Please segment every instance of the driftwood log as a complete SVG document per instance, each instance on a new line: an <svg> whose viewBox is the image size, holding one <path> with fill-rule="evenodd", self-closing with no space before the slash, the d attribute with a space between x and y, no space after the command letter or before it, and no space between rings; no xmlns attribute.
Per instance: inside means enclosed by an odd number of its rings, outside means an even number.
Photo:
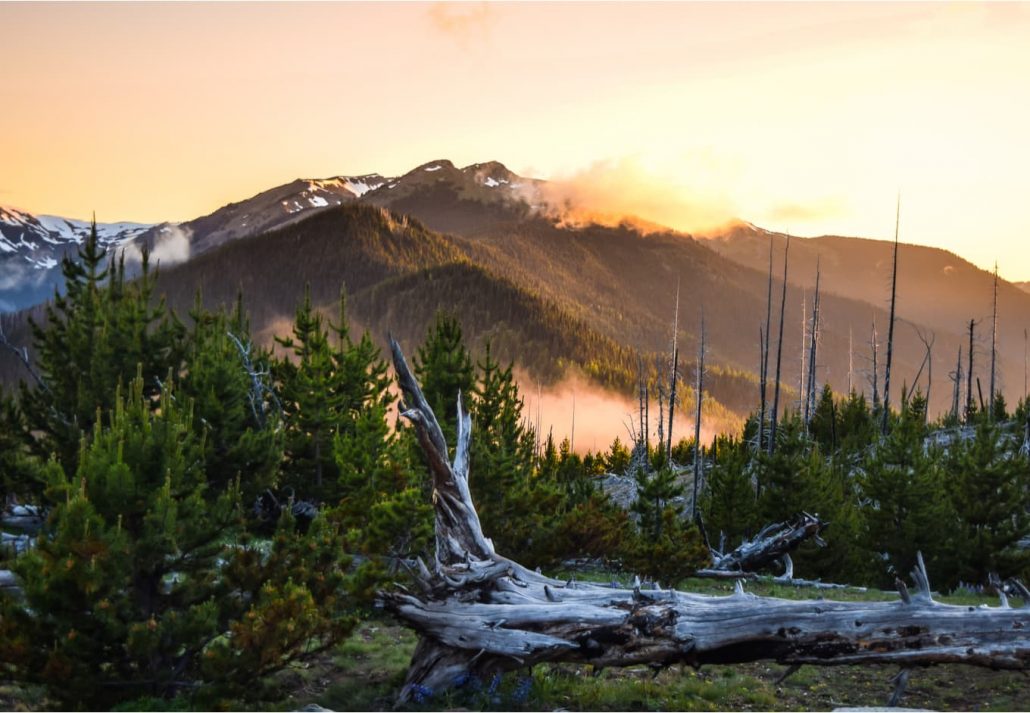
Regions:
<svg viewBox="0 0 1030 713"><path fill-rule="evenodd" d="M752 573L782 562L792 575L792 565L788 565L789 553L795 550L806 540L812 539L821 545L825 544L818 535L829 525L816 516L803 512L789 522L771 524L762 529L753 539L746 541L729 553L723 554L712 549L712 566L696 572L695 576L715 578L733 578L740 577L745 573Z"/></svg>
<svg viewBox="0 0 1030 713"><path fill-rule="evenodd" d="M1030 670L1030 608L986 607L944 605L933 600L922 557L913 573L914 591L898 580L899 600L887 602L800 601L758 597L745 593L739 581L734 595L704 596L671 590L645 591L555 580L530 570L498 554L482 530L468 487L471 420L458 398L458 436L453 461L434 414L411 373L398 345L391 340L393 360L403 394L402 414L413 423L432 472L436 549L432 568L419 560L414 578L420 591L395 590L379 593L379 603L421 636L397 702L401 703L455 686L474 675L484 680L497 673L548 661L592 663L595 669L612 666L726 663L769 660L789 665L891 663L906 667L942 663L963 663L1000 669Z"/></svg>

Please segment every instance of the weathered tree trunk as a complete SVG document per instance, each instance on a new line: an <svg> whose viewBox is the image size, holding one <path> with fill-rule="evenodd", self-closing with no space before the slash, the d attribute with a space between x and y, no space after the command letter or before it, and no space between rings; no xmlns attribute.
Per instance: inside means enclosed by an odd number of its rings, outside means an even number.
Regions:
<svg viewBox="0 0 1030 713"><path fill-rule="evenodd" d="M871 345L872 355L872 394L873 406L874 412L880 405L878 386L878 337L876 327L875 317L872 323L872 341Z"/></svg>
<svg viewBox="0 0 1030 713"><path fill-rule="evenodd" d="M806 513L802 513L790 523L776 523L766 526L753 538L727 554L713 552L713 563L711 567L697 572L697 576L721 576L712 573L719 572L755 572L779 562L806 540L813 539L818 543L823 544L818 535L828 526L816 516Z"/></svg>
<svg viewBox="0 0 1030 713"><path fill-rule="evenodd" d="M960 400L961 386L963 381L962 364L962 349L961 344L958 351L957 366L954 375L954 383L952 413L954 418L958 422L960 415Z"/></svg>
<svg viewBox="0 0 1030 713"><path fill-rule="evenodd" d="M773 401L771 415L771 422L768 449L769 454L774 453L777 432L781 381L781 366L787 285L790 236L788 235L786 241L784 257L784 270L779 327L775 376L773 388Z"/></svg>
<svg viewBox="0 0 1030 713"><path fill-rule="evenodd" d="M705 330L704 311L702 305L700 317L700 340L697 361L696 388L695 392L696 400L694 438L694 449L693 482L691 508L692 520L698 523L698 516L697 505L701 478L703 474L702 465L703 453L700 441L703 398L705 363Z"/></svg>
<svg viewBox="0 0 1030 713"><path fill-rule="evenodd" d="M6 590L11 591L16 591L20 590L17 577L12 571L0 569L0 591Z"/></svg>
<svg viewBox="0 0 1030 713"><path fill-rule="evenodd" d="M973 392L974 369L973 371L974 362L975 320L971 319L969 325L969 339L968 356L967 379L967 393L965 419L968 424L971 420L974 409Z"/></svg>
<svg viewBox="0 0 1030 713"><path fill-rule="evenodd" d="M667 441L666 448L666 462L671 464L671 456L673 441L673 424L675 407L677 395L678 363L678 317L680 302L680 285L678 280L677 284L676 303L673 329L672 352L672 360L670 376L670 392Z"/></svg>
<svg viewBox="0 0 1030 713"><path fill-rule="evenodd" d="M759 359L759 370L760 404L757 428L757 447L756 449L759 453L764 451L765 412L766 408L765 400L766 396L766 375L765 371L767 367L767 338L763 331L763 327L759 325L759 346L760 350Z"/></svg>
<svg viewBox="0 0 1030 713"><path fill-rule="evenodd" d="M895 239L894 243L892 267L891 296L884 384L884 394L881 431L886 436L889 423L889 410L892 364L894 349L894 335L896 308L897 269L898 259L898 233L900 221L900 193L897 203Z"/></svg>
<svg viewBox="0 0 1030 713"><path fill-rule="evenodd" d="M817 351L819 332L820 288L820 277L819 258L817 258L817 274L814 299L810 339L807 392L805 396L804 419L805 426L807 430L816 406Z"/></svg>
<svg viewBox="0 0 1030 713"><path fill-rule="evenodd" d="M771 323L771 311L773 280L773 254L774 240L770 235L769 248L769 262L767 296L767 312L764 330L764 342L762 336L763 332L760 327L760 405L758 429L758 451L763 450L767 402L766 403L769 360L769 347Z"/></svg>
<svg viewBox="0 0 1030 713"><path fill-rule="evenodd" d="M996 363L997 357L998 293L998 268L996 262L994 274L992 315L992 333L990 383L990 390L988 402L990 410L988 415L988 419L994 421L994 407L996 399Z"/></svg>
<svg viewBox="0 0 1030 713"><path fill-rule="evenodd" d="M497 553L484 535L468 487L471 420L458 400L457 450L452 463L440 427L395 342L390 343L404 399L402 414L412 422L432 472L437 551L432 571L420 560L415 580L421 592L393 591L380 593L380 603L421 636L398 703L453 687L472 675L483 677L545 661L573 661L593 664L597 668L610 666L730 663L766 659L788 664L896 663L905 666L952 662L1019 670L1030 669L1030 608L948 606L934 602L921 557L913 575L918 588L913 596L899 580L900 602L793 601L750 596L740 587L730 596L704 596L668 590L647 592L555 580L529 570Z"/></svg>

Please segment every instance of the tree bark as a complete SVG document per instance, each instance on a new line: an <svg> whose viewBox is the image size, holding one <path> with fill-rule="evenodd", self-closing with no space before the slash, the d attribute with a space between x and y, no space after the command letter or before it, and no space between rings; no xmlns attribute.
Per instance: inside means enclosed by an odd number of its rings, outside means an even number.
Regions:
<svg viewBox="0 0 1030 713"><path fill-rule="evenodd" d="M827 527L827 523L808 513L802 513L789 523L777 523L766 526L751 540L745 542L731 552L724 554L713 552L713 564L709 569L698 571L698 576L705 576L709 572L755 572L779 562L806 540L813 539L822 545L819 535Z"/></svg>
<svg viewBox="0 0 1030 713"><path fill-rule="evenodd" d="M470 675L480 678L545 661L568 661L594 664L595 669L610 666L728 663L771 660L786 664L820 664L896 663L905 666L957 662L1003 669L1027 670L1030 666L1030 608L950 606L934 602L921 556L914 572L915 595L899 580L900 602L797 601L755 597L744 592L741 584L730 596L705 596L669 590L645 591L555 580L532 571L498 554L483 533L468 487L471 421L458 398L458 433L455 457L451 463L440 427L395 342L390 340L394 363L404 396L401 412L413 424L432 473L437 553L432 571L420 560L414 579L421 593L396 590L379 593L379 603L421 636L397 703L401 704L458 685Z"/></svg>
<svg viewBox="0 0 1030 713"><path fill-rule="evenodd" d="M768 447L768 453L773 454L775 447L778 422L780 387L781 383L781 369L783 338L787 284L790 237L788 234L786 241L784 257L784 272L780 314L775 377L773 388L773 400L771 416L771 423Z"/></svg>
<svg viewBox="0 0 1030 713"><path fill-rule="evenodd" d="M897 205L895 239L894 244L892 266L891 296L886 359L884 385L884 395L881 430L885 436L889 425L889 411L892 363L894 349L894 334L896 307L897 270L898 260L898 231L900 220L900 195L899 193Z"/></svg>
<svg viewBox="0 0 1030 713"><path fill-rule="evenodd" d="M994 274L993 295L992 318L991 368L990 373L990 391L988 400L990 411L987 418L991 421L994 421L994 407L996 399L996 372L997 350L998 302L998 268L996 262Z"/></svg>

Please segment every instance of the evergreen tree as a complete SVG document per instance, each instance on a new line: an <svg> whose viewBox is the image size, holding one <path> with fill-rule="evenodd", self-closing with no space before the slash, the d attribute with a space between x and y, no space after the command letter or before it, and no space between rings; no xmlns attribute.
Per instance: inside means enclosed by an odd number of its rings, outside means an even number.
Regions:
<svg viewBox="0 0 1030 713"><path fill-rule="evenodd" d="M309 286L305 286L304 298L295 315L292 337L276 338L277 342L294 355L296 363L286 360L279 362L276 369L281 388L284 417L287 426L282 483L293 488L299 496L323 500L329 498L339 475L333 453L332 444L345 407L339 383L343 375L337 367L339 354L331 345L329 328L312 305Z"/></svg>
<svg viewBox="0 0 1030 713"><path fill-rule="evenodd" d="M455 401L460 391L464 399L468 399L476 382L472 359L463 342L462 329L457 319L443 312L438 312L433 325L428 330L425 342L417 349L414 361L414 370L424 394L440 425L447 443L452 449L456 436L456 418Z"/></svg>
<svg viewBox="0 0 1030 713"><path fill-rule="evenodd" d="M1000 429L995 422L980 418L973 438L953 443L945 463L950 490L960 523L962 560L960 576L966 582L986 583L992 571L1004 577L1017 575L1030 561L1030 553L1012 547L1030 528L1030 466L1025 455L1007 450L1004 446Z"/></svg>
<svg viewBox="0 0 1030 713"><path fill-rule="evenodd" d="M832 390L827 383L822 390L809 424L809 432L812 439L818 443L824 454L833 454L839 446L839 433L842 429L841 420L837 412Z"/></svg>
<svg viewBox="0 0 1030 713"><path fill-rule="evenodd" d="M812 439L804 433L804 423L798 414L788 414L781 422L776 449L772 455L759 454L756 464L763 487L758 502L759 521L764 524L792 521L801 511L816 515L831 526L822 535L828 546L821 548L806 546L792 554L799 576L823 578L853 582L862 574L854 569L862 561L862 552L856 545L859 532L857 513L857 497L852 486L846 460L826 458Z"/></svg>
<svg viewBox="0 0 1030 713"><path fill-rule="evenodd" d="M637 499L630 508L638 517L637 531L627 544L626 562L638 573L654 578L665 587L671 587L697 569L710 561L710 556L695 525L687 523L684 517L683 485L678 481L675 473L670 467L649 473L640 467L637 472Z"/></svg>
<svg viewBox="0 0 1030 713"><path fill-rule="evenodd" d="M712 445L713 466L708 476L706 491L700 503L707 529L714 547L724 535L729 548L735 546L762 527L758 519L757 504L751 472L751 454L744 442L727 436L717 436Z"/></svg>
<svg viewBox="0 0 1030 713"><path fill-rule="evenodd" d="M153 301L155 275L150 271L148 254L144 251L141 276L131 282L125 279L124 255L105 264L108 252L99 245L95 223L76 258L65 256L62 265L66 294L57 294L47 307L45 324L31 323L39 372L46 385L42 389L23 385L20 400L33 441L33 451L45 459L55 453L67 472L76 472L80 438L92 430L98 407L103 412L112 408L117 385L129 383L140 365L146 395L157 397L160 381L169 373L178 373L182 367L184 328L164 306L163 300Z"/></svg>
<svg viewBox="0 0 1030 713"><path fill-rule="evenodd" d="M166 696L180 690L220 690L227 686L239 694L256 691L256 680L303 654L309 637L337 642L349 628L338 594L342 581L341 542L327 538L320 525L302 543L291 527L281 532L268 557L247 543L238 486L211 493L204 469L205 439L194 430L191 403L175 396L170 378L165 381L155 410L146 394L141 369L126 390L118 389L113 408L82 443L77 473L69 478L55 461L50 462L47 496L54 509L36 547L15 561L14 568L22 580L26 607L5 602L10 638L0 657L17 671L18 679L45 684L52 695L66 705L106 708L120 700L146 695ZM204 661L259 660L261 666L210 668ZM303 637L257 636L274 621L278 631L294 627ZM249 587L238 577L225 577L225 571L247 572Z"/></svg>
<svg viewBox="0 0 1030 713"><path fill-rule="evenodd" d="M45 487L46 479L39 460L29 455L28 446L32 439L28 437L23 414L14 398L4 392L0 385L0 503L6 503L9 497L28 502L38 502Z"/></svg>
<svg viewBox="0 0 1030 713"><path fill-rule="evenodd" d="M504 542L501 531L509 521L517 519L521 506L514 498L529 482L533 469L534 435L524 424L522 418L523 401L519 396L512 372L512 364L503 369L491 354L490 343L486 343L483 360L478 363L478 379L473 389L470 410L476 435L473 439L470 470L471 486L481 520L496 542Z"/></svg>
<svg viewBox="0 0 1030 713"><path fill-rule="evenodd" d="M192 399L194 406L194 427L205 439L205 469L212 489L219 491L239 479L244 502L250 503L258 493L271 486L278 473L283 448L281 422L271 405L251 403L262 396L253 393L254 387L234 338L242 344L250 344L249 327L243 313L241 296L231 315L203 310L199 294L191 316L193 324L188 336L187 369L180 388L180 396ZM261 418L261 411L272 412L272 421ZM258 360L265 363L268 355L260 354Z"/></svg>
<svg viewBox="0 0 1030 713"><path fill-rule="evenodd" d="M850 455L864 452L876 437L876 429L874 417L864 395L852 391L839 407L838 440L838 451Z"/></svg>
<svg viewBox="0 0 1030 713"><path fill-rule="evenodd" d="M607 472L619 475L624 475L629 467L630 462L632 455L630 449L621 442L620 438L616 435L604 460L605 468Z"/></svg>
<svg viewBox="0 0 1030 713"><path fill-rule="evenodd" d="M862 507L863 544L867 552L872 582L888 588L896 577L909 573L916 563L916 553L921 551L928 567L943 588L956 583L955 537L957 521L940 461L940 454L924 446L925 427L921 414L913 414L903 404L897 425L864 456L858 481Z"/></svg>

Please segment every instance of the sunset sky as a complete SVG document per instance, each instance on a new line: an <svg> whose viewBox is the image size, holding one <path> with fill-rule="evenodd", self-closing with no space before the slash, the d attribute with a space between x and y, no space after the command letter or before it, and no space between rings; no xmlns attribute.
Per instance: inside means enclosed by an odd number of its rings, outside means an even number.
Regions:
<svg viewBox="0 0 1030 713"><path fill-rule="evenodd" d="M96 212L98 220L186 220L297 177L402 172L431 159L449 158L459 165L495 159L524 174L566 182L597 208L635 214L688 231L708 228L735 217L798 234L893 236L895 197L901 190L901 240L948 248L986 268L999 260L1003 277L1030 281L1030 4L726 3L483 4L241 3L209 4L0 4L0 204L77 218Z"/></svg>

